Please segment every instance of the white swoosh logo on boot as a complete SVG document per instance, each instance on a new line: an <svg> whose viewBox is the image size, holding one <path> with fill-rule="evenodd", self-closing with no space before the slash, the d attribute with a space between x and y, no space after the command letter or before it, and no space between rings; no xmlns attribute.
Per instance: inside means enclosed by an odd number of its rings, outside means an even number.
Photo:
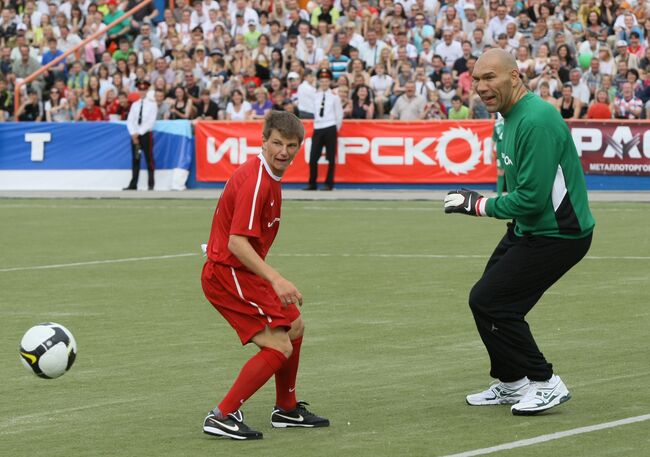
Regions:
<svg viewBox="0 0 650 457"><path fill-rule="evenodd" d="M303 422L304 420L302 416L302 415L299 414L297 418L295 417L291 417L285 416L279 413L276 413L276 415L280 417L291 421L298 422Z"/></svg>

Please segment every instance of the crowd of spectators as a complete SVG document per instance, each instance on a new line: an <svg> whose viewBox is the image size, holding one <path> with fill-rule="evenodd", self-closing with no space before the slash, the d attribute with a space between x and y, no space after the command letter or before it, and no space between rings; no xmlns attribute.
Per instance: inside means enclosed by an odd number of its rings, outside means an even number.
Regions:
<svg viewBox="0 0 650 457"><path fill-rule="evenodd" d="M472 88L471 72L478 56L488 47L499 47L513 53L527 87L555 106L565 118L650 118L650 2L643 0L484 0L315 0L190 0L177 0L160 13L152 3L107 30L107 26L138 5L139 0L0 0L0 121L14 119L13 92L17 83L97 32L106 31L23 87L17 114L20 121L89 121L126 119L130 104L138 97L137 82L147 79L152 84L150 95L158 103L158 119L212 119L241 120L262 118L270 108L310 114L316 70L327 67L335 74L334 89L342 100L345 118L401 120L488 118L489 114Z"/></svg>

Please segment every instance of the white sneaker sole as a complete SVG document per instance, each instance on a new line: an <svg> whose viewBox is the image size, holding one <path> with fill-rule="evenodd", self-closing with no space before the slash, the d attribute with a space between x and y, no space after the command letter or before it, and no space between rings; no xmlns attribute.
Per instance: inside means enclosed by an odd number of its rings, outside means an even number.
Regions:
<svg viewBox="0 0 650 457"><path fill-rule="evenodd" d="M534 415L552 408L558 406L563 403L571 399L571 395L568 391L564 396L558 397L554 399L546 405L535 407L522 409L518 408L519 404L514 405L511 409L512 414L521 416Z"/></svg>
<svg viewBox="0 0 650 457"><path fill-rule="evenodd" d="M513 405L519 402L522 397L518 398L505 398L490 400L471 400L466 396L466 403L471 406L486 406L509 405Z"/></svg>
<svg viewBox="0 0 650 457"><path fill-rule="evenodd" d="M237 435L227 433L227 432L215 427L204 426L203 429L204 433L215 436L221 436L226 437L237 440L243 440L250 439L245 437Z"/></svg>
<svg viewBox="0 0 650 457"><path fill-rule="evenodd" d="M306 424L295 423L275 422L272 421L271 424L273 428L288 428L295 427L310 428L314 428L314 425Z"/></svg>

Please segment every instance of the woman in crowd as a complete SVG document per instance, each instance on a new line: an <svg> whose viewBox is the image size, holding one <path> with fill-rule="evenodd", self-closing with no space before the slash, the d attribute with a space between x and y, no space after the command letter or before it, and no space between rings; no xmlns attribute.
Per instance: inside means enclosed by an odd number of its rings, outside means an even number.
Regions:
<svg viewBox="0 0 650 457"><path fill-rule="evenodd" d="M88 96L94 99L97 106L99 106L101 98L100 95L100 82L98 76L92 75L88 78L88 82L84 92L84 96Z"/></svg>
<svg viewBox="0 0 650 457"><path fill-rule="evenodd" d="M244 99L244 94L238 89L231 91L230 101L227 105L226 110L226 120L236 120L240 121L252 119L252 107L250 103Z"/></svg>
<svg viewBox="0 0 650 457"><path fill-rule="evenodd" d="M263 87L259 87L255 89L254 93L256 100L251 104L252 110L252 119L264 119L267 113L271 110L273 105L269 98L267 90Z"/></svg>
<svg viewBox="0 0 650 457"><path fill-rule="evenodd" d="M569 76L571 69L576 68L576 62L568 45L564 44L557 47L556 53L560 61L560 67L558 72L560 79L563 83L569 81Z"/></svg>
<svg viewBox="0 0 650 457"><path fill-rule="evenodd" d="M613 111L612 102L610 102L610 99L606 90L602 89L598 89L595 94L594 99L589 106L586 117L589 119L611 119Z"/></svg>
<svg viewBox="0 0 650 457"><path fill-rule="evenodd" d="M67 122L72 120L67 100L63 98L58 88L52 87L50 91L50 96L49 100L45 102L45 114L47 122Z"/></svg>
<svg viewBox="0 0 650 457"><path fill-rule="evenodd" d="M341 100L343 115L343 119L350 119L352 114L352 102L350 98L350 90L349 86L345 85L338 85L337 90L337 94ZM340 80L343 76L338 79Z"/></svg>
<svg viewBox="0 0 650 457"><path fill-rule="evenodd" d="M374 119L374 102L370 88L366 85L358 85L355 90L352 97L352 105L351 118L356 119Z"/></svg>
<svg viewBox="0 0 650 457"><path fill-rule="evenodd" d="M192 119L193 111L193 106L192 99L188 97L186 90L181 86L177 86L174 91L174 101L170 109L170 119L174 120L179 119Z"/></svg>
<svg viewBox="0 0 650 457"><path fill-rule="evenodd" d="M386 70L383 64L380 63L375 66L375 74L370 79L370 87L375 96L374 98L377 112L378 118L383 118L384 114L390 110L390 97L392 93L393 83L393 78L386 74Z"/></svg>
<svg viewBox="0 0 650 457"><path fill-rule="evenodd" d="M535 75L539 76L546 69L550 59L550 50L548 44L543 43L538 46L537 54L534 60L534 71Z"/></svg>

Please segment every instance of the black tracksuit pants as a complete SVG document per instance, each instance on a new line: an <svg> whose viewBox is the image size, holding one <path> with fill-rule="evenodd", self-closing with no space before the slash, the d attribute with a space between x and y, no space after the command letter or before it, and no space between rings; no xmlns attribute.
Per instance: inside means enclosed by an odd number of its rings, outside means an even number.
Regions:
<svg viewBox="0 0 650 457"><path fill-rule="evenodd" d="M132 141L132 178L129 187L132 188L137 188L138 179L140 170L140 149L144 154L148 170L148 187L151 191L154 187L154 178L155 166L153 154L153 132L149 132L139 136L139 144L137 147Z"/></svg>
<svg viewBox="0 0 650 457"><path fill-rule="evenodd" d="M591 244L592 235L579 239L568 239L527 235L520 238L514 234L513 224L508 224L508 230L495 249L487 264L483 275L470 291L469 303L480 335L489 354L491 365L491 376L505 382L512 382L525 376L534 381L545 381L553 375L553 369L539 350L525 319L526 315L542 296L544 292L585 256Z"/></svg>
<svg viewBox="0 0 650 457"><path fill-rule="evenodd" d="M333 187L337 145L337 131L336 126L332 126L321 129L316 129L313 133L310 154L310 167L309 186L316 186L318 171L318 162L321 156L323 147L325 147L326 154L326 158L328 162L328 170L325 182L329 187Z"/></svg>

